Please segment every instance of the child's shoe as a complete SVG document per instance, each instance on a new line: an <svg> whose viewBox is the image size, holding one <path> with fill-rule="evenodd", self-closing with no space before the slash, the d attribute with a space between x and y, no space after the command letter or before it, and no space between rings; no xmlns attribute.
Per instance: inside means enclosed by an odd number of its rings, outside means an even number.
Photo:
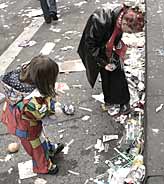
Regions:
<svg viewBox="0 0 164 184"><path fill-rule="evenodd" d="M52 162L53 160L55 155L61 152L64 148L64 144L61 143L53 144L49 141L48 144L48 148L49 152L47 153L49 153L49 157L51 160Z"/></svg>
<svg viewBox="0 0 164 184"><path fill-rule="evenodd" d="M120 104L114 104L110 105L110 108L108 109L108 113L110 116L114 116L119 114L120 112Z"/></svg>
<svg viewBox="0 0 164 184"><path fill-rule="evenodd" d="M48 170L48 174L54 175L55 173L56 175L59 170L56 164L52 164L50 169Z"/></svg>
<svg viewBox="0 0 164 184"><path fill-rule="evenodd" d="M57 148L55 148L54 153L55 154L57 154L61 152L64 148L64 144L62 143L57 143Z"/></svg>

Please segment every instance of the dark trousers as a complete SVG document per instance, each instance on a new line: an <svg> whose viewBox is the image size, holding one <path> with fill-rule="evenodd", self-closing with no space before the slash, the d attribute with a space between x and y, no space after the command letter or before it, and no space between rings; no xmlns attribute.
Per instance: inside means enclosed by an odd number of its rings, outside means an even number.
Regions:
<svg viewBox="0 0 164 184"><path fill-rule="evenodd" d="M102 81L102 90L104 95L104 99L105 103L114 104L121 104L121 105L129 103L130 99L130 95L128 87L128 85L124 71L125 70L121 70L123 69L118 68L115 70L111 72L104 69L104 68L100 70L100 73Z"/></svg>
<svg viewBox="0 0 164 184"><path fill-rule="evenodd" d="M40 0L41 7L44 15L46 17L51 15L49 14L53 14L53 13L57 14L57 9L56 0Z"/></svg>

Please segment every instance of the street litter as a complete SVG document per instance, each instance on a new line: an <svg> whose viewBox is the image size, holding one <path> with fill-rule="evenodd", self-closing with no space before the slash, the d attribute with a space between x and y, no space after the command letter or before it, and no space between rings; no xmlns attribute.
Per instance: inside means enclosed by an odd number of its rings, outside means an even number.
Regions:
<svg viewBox="0 0 164 184"><path fill-rule="evenodd" d="M118 135L103 135L103 142L106 142L111 140L118 139Z"/></svg>
<svg viewBox="0 0 164 184"><path fill-rule="evenodd" d="M29 41L30 40L24 40L23 42L18 45L18 47L25 47L23 48L34 46L37 42L33 40Z"/></svg>
<svg viewBox="0 0 164 184"><path fill-rule="evenodd" d="M92 109L87 108L83 107L79 107L79 109L87 111L92 112Z"/></svg>
<svg viewBox="0 0 164 184"><path fill-rule="evenodd" d="M73 50L75 48L72 46L67 46L60 49L62 51Z"/></svg>
<svg viewBox="0 0 164 184"><path fill-rule="evenodd" d="M65 131L65 129L62 129L57 131L60 133L66 132Z"/></svg>
<svg viewBox="0 0 164 184"><path fill-rule="evenodd" d="M98 164L100 160L100 155L97 155L95 150L94 156L94 160L95 158L94 163L94 164Z"/></svg>
<svg viewBox="0 0 164 184"><path fill-rule="evenodd" d="M54 39L54 42L57 43L61 41L61 39ZM59 56L58 54L57 56ZM56 59L56 56L55 57Z"/></svg>
<svg viewBox="0 0 164 184"><path fill-rule="evenodd" d="M158 112L162 109L164 104L159 104L161 105L156 108L156 112Z"/></svg>
<svg viewBox="0 0 164 184"><path fill-rule="evenodd" d="M74 175L79 175L80 173L69 170L68 171L68 172Z"/></svg>
<svg viewBox="0 0 164 184"><path fill-rule="evenodd" d="M6 162L12 159L13 155L11 154L7 154L4 160L2 160Z"/></svg>
<svg viewBox="0 0 164 184"><path fill-rule="evenodd" d="M81 5L88 3L86 1L82 1L78 3L73 4L75 5L73 6L79 6L77 7L83 6Z"/></svg>
<svg viewBox="0 0 164 184"><path fill-rule="evenodd" d="M18 151L20 147L20 145L18 143L14 142L15 143L10 143L8 146L7 151L10 153L14 153L18 152Z"/></svg>
<svg viewBox="0 0 164 184"><path fill-rule="evenodd" d="M91 148L95 145L91 145L86 148L84 149L87 150L91 149Z"/></svg>
<svg viewBox="0 0 164 184"><path fill-rule="evenodd" d="M63 150L61 151L65 154L68 154L68 151L70 147L69 147L74 141L74 139L72 139L68 144L67 142Z"/></svg>
<svg viewBox="0 0 164 184"><path fill-rule="evenodd" d="M162 47L161 49L157 49L155 50L160 56L164 56L164 49Z"/></svg>
<svg viewBox="0 0 164 184"><path fill-rule="evenodd" d="M41 178L36 178L36 181L35 179L34 184L46 184L47 182L45 179Z"/></svg>
<svg viewBox="0 0 164 184"><path fill-rule="evenodd" d="M97 101L102 102L100 103L104 103L104 96L102 92L101 94L97 95L92 95L92 99L93 98Z"/></svg>
<svg viewBox="0 0 164 184"><path fill-rule="evenodd" d="M62 151L64 154L68 154L69 149L70 148L66 145Z"/></svg>
<svg viewBox="0 0 164 184"><path fill-rule="evenodd" d="M104 149L104 145L101 139L97 139L97 142L94 147L96 148L94 149L98 149L98 152L100 152L104 151L105 147Z"/></svg>
<svg viewBox="0 0 164 184"><path fill-rule="evenodd" d="M82 87L82 85L72 85L73 88L77 88L81 89Z"/></svg>
<svg viewBox="0 0 164 184"><path fill-rule="evenodd" d="M83 64L80 59L75 59L77 60L70 60L62 62L57 62L57 63L59 66L59 71L60 73L67 72L74 72L85 71L85 68Z"/></svg>
<svg viewBox="0 0 164 184"><path fill-rule="evenodd" d="M90 119L90 116L86 115L87 116L82 117L82 121L86 121Z"/></svg>
<svg viewBox="0 0 164 184"><path fill-rule="evenodd" d="M4 9L4 8L8 7L7 3L1 3L0 5L0 9Z"/></svg>
<svg viewBox="0 0 164 184"><path fill-rule="evenodd" d="M63 112L67 115L74 115L75 111L75 107L71 104L72 105L66 105L65 103L62 107Z"/></svg>
<svg viewBox="0 0 164 184"><path fill-rule="evenodd" d="M50 30L50 31L58 33L61 32L61 28L57 28L53 25L52 24L49 30Z"/></svg>
<svg viewBox="0 0 164 184"><path fill-rule="evenodd" d="M38 174L34 173L32 167L33 167L32 164L33 166L32 160L29 160L29 161L18 163L19 177L20 179L24 179L33 177L37 175Z"/></svg>
<svg viewBox="0 0 164 184"><path fill-rule="evenodd" d="M145 43L145 34L143 33L135 34L124 34L122 39L126 40L126 43L132 43L127 51L127 57L124 62L124 66L125 74L127 79L130 95L131 97L130 102L131 112L127 115L121 115L111 118L116 122L122 124L123 128L123 134L117 145L114 149L117 155L110 159L105 161L106 165L110 168L99 178L95 178L93 183L102 184L108 183L113 184L125 184L134 183L141 184L145 175L145 167L143 161L144 133L144 115L145 93L145 86L144 82L145 76L145 51L144 47ZM101 151L108 152L109 147L109 143L106 141L110 141L110 135L103 135L103 142L101 139L97 139L97 142L94 148L101 152ZM104 103L104 97L102 93L98 95L91 95L97 101ZM94 163L100 163L100 156L95 155L95 159ZM158 131L152 128L153 133L157 133ZM118 135L114 135L114 138L118 139ZM156 110L160 111L163 106Z"/></svg>
<svg viewBox="0 0 164 184"><path fill-rule="evenodd" d="M75 30L72 31L67 31L61 36L70 35L75 35L81 33Z"/></svg>
<svg viewBox="0 0 164 184"><path fill-rule="evenodd" d="M67 146L70 146L74 141L74 139L72 139L68 144L67 142Z"/></svg>
<svg viewBox="0 0 164 184"><path fill-rule="evenodd" d="M88 184L89 180L90 179L86 179L86 182L85 180L84 184Z"/></svg>
<svg viewBox="0 0 164 184"><path fill-rule="evenodd" d="M152 129L152 132L156 134L159 133L159 129Z"/></svg>
<svg viewBox="0 0 164 184"><path fill-rule="evenodd" d="M104 151L107 152L108 152L109 146L108 142L107 144L106 142L104 145Z"/></svg>
<svg viewBox="0 0 164 184"><path fill-rule="evenodd" d="M10 175L13 170L13 168L9 168L11 169L8 169L8 172Z"/></svg>
<svg viewBox="0 0 164 184"><path fill-rule="evenodd" d="M68 85L66 83L62 82L56 82L55 85L55 89L58 91L62 91L69 90L70 89Z"/></svg>
<svg viewBox="0 0 164 184"><path fill-rule="evenodd" d="M23 14L22 12L18 12L18 15L19 13L22 17L27 16L30 18L33 17L41 16L43 13L41 9L28 9L24 10Z"/></svg>
<svg viewBox="0 0 164 184"><path fill-rule="evenodd" d="M65 136L62 134L60 134L59 137L61 139Z"/></svg>

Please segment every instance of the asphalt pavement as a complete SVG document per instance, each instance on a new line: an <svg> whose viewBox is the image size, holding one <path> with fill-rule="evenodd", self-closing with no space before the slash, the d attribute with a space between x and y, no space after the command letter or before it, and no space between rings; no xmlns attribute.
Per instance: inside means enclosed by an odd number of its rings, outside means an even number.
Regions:
<svg viewBox="0 0 164 184"><path fill-rule="evenodd" d="M103 134L117 134L121 136L123 127L118 123L114 122L107 114L100 111L100 103L96 101L90 96L101 93L101 84L97 81L95 89L91 89L86 79L85 71L81 72L75 72L67 74L59 74L59 82L66 82L71 89L60 94L62 103L73 103L76 109L74 116L62 116L55 120L47 120L46 127L46 131L48 135L54 141L61 141L65 143L72 141L68 154L60 154L57 159L59 167L59 172L56 176L42 175L20 181L23 184L28 184L33 183L38 177L46 180L48 184L54 183L57 184L84 184L87 180L105 172L107 168L104 161L113 157L116 153L113 149L116 145L118 141L111 141L108 153L97 153L100 157L100 163L95 165L94 161L95 151L94 146L98 138L102 138ZM164 69L164 63L163 59L164 55L164 2L161 0L147 0L146 5L147 12L146 39L146 93L145 120L145 146L144 157L147 170L145 184L163 184L164 182L164 127L164 116L163 109L157 113L155 109L164 103L164 85L163 81ZM45 44L52 41L56 42L55 49L51 52L50 56L60 62L66 60L74 60L79 59L76 52L82 31L88 17L95 8L109 1L103 0L101 2L90 0L79 6L80 1L72 1L70 2L64 1L58 2L58 9L60 13L60 18L58 22L50 25L43 23L35 35L31 39L36 41L36 45L32 47L24 48L14 57L7 69L8 71L38 54ZM3 54L4 52L29 24L32 18L26 16L22 17L18 16L31 8L39 8L39 1L22 1L17 1L17 5L13 9L14 3L11 3L8 7L7 11L0 9L4 15L4 19L1 18L1 24L3 20L8 26L12 26L12 30L4 26L1 32L0 37L1 44L0 49L0 54ZM19 182L18 168L16 164L30 159L21 147L20 151L12 156L11 160L4 162L0 161L1 170L0 171L0 184L15 184ZM0 123L0 145L1 149L0 158L1 159L6 157L6 147L10 142L17 141L16 138L8 134L4 126ZM72 49L62 52L61 48L66 46L72 46ZM90 108L92 112L79 109L79 107ZM89 119L83 122L82 118L87 115ZM69 173L68 170L74 171L76 174ZM80 84L82 87L73 87ZM61 133L63 137L60 139ZM113 2L118 4L118 1ZM12 170L10 174L9 170Z"/></svg>

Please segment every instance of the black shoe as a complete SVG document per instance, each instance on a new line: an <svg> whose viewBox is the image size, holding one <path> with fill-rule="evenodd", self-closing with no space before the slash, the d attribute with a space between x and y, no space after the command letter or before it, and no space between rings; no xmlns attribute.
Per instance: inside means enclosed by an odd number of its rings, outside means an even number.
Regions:
<svg viewBox="0 0 164 184"><path fill-rule="evenodd" d="M55 150L54 154L57 154L61 152L64 148L64 144L60 143L57 143L58 146Z"/></svg>
<svg viewBox="0 0 164 184"><path fill-rule="evenodd" d="M53 164L50 169L49 168L48 174L54 175L55 173L56 175L59 170L56 164Z"/></svg>
<svg viewBox="0 0 164 184"><path fill-rule="evenodd" d="M54 159L55 155L56 155L61 152L64 148L64 144L60 143L57 143L57 148L50 150L49 151L49 157L52 162L53 163L54 163Z"/></svg>
<svg viewBox="0 0 164 184"><path fill-rule="evenodd" d="M51 16L45 16L44 18L46 23L49 24L51 23Z"/></svg>
<svg viewBox="0 0 164 184"><path fill-rule="evenodd" d="M131 111L130 104L128 103L129 104L124 104L120 106L120 114L126 115L130 113Z"/></svg>
<svg viewBox="0 0 164 184"><path fill-rule="evenodd" d="M54 13L50 15L54 21L57 21L58 20L57 13Z"/></svg>

